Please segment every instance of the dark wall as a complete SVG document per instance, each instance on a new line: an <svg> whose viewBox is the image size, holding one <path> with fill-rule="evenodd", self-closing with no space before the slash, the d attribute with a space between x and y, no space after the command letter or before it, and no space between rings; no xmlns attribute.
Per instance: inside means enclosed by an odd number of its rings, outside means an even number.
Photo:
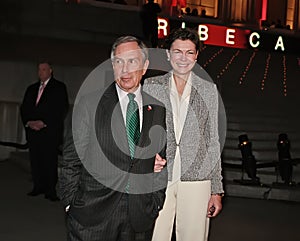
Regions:
<svg viewBox="0 0 300 241"><path fill-rule="evenodd" d="M84 4L66 3L62 0L26 0L16 1L2 0L0 3L0 32L6 32L25 35L45 36L63 39L81 40L97 42L111 42L116 36L130 34L143 37L142 30L142 24L140 18L140 12L138 7L132 6L123 6L116 4L101 2L96 2L96 6Z"/></svg>
<svg viewBox="0 0 300 241"><path fill-rule="evenodd" d="M273 21L275 22L279 19L283 25L285 25L286 13L287 0L268 0L268 7L267 18L270 23Z"/></svg>

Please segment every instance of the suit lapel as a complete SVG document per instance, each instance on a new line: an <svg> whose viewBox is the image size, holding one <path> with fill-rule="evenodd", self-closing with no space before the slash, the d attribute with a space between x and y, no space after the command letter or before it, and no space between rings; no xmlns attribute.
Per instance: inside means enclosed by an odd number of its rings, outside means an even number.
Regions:
<svg viewBox="0 0 300 241"><path fill-rule="evenodd" d="M191 91L188 108L186 116L184 123L183 130L182 132L184 132L185 127L191 113L196 95L197 94L197 90L199 87L197 81L195 80L195 76L193 72L191 74L191 83L192 81ZM168 81L164 81L162 84L164 85L164 89L166 90L167 95L166 108L169 104L169 110L171 110L170 116L171 114L171 119L169 124L171 129L172 129L171 133L175 133L174 130L173 114L171 102L170 97L170 86L169 84L171 80L172 72L169 72L166 76L166 78L164 78ZM180 143L180 141L182 140L178 140L178 143ZM181 139L182 135L181 135L180 139Z"/></svg>
<svg viewBox="0 0 300 241"><path fill-rule="evenodd" d="M154 113L150 102L147 96L144 92L142 92L143 100L143 121L141 135L138 144L138 146L144 146L146 142L149 138L148 136L150 128L152 127L153 113Z"/></svg>
<svg viewBox="0 0 300 241"><path fill-rule="evenodd" d="M147 146L151 144L150 141L149 132L151 128L153 125L153 119L155 111L155 106L154 108L153 103L147 94L142 91L143 105L142 112L143 110L143 120L141 133L140 137L135 153L136 158L132 160L135 163L145 154L143 153L149 149L144 147Z"/></svg>
<svg viewBox="0 0 300 241"><path fill-rule="evenodd" d="M35 108L37 106L36 103L36 101L37 99L40 86L40 82L37 82L33 90L34 90L33 94L32 95L33 101L32 99L32 104Z"/></svg>
<svg viewBox="0 0 300 241"><path fill-rule="evenodd" d="M116 88L114 84L111 84L104 93L101 102L101 107L107 111L107 113L113 113L113 111L114 111L118 112L115 114L120 114L121 116L119 117L123 119L117 93Z"/></svg>
<svg viewBox="0 0 300 241"><path fill-rule="evenodd" d="M104 113L108 115L112 115L110 120L112 122L107 124L111 129L115 142L116 142L119 149L126 153L129 153L129 150L127 137L125 124L118 97L117 91L115 85L115 83L112 83L104 93L103 97L102 98L101 108L105 109Z"/></svg>
<svg viewBox="0 0 300 241"><path fill-rule="evenodd" d="M196 100L199 96L199 91L201 87L201 83L198 81L197 80L195 75L192 71L191 73L191 83L192 83L190 96L188 108L184 124L183 128L182 133L186 133L185 130L188 122L196 120L193 118L197 118L198 115L199 117L199 112L203 107L204 106L198 106L200 103ZM198 123L200 120L201 119L197 119ZM182 139L182 134L181 137L180 139Z"/></svg>
<svg viewBox="0 0 300 241"><path fill-rule="evenodd" d="M129 153L129 149L126 131L126 128L119 101L118 96L114 82L104 93L101 102L101 106L104 110L104 114L108 114L111 115L111 123L108 123L110 126L115 140L120 150L126 153ZM152 126L154 113L155 111L152 106L152 104L147 94L142 91L143 105L142 109L143 113L143 120L141 133L140 138L137 145L142 148L137 148L136 153L136 157L141 156L144 148L143 147L148 145L150 140L149 137L149 131ZM133 162L139 161L138 159L134 159Z"/></svg>

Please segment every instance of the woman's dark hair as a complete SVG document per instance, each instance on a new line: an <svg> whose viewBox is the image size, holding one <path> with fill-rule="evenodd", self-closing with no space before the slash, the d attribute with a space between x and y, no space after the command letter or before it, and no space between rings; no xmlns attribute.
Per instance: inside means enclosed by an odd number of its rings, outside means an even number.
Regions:
<svg viewBox="0 0 300 241"><path fill-rule="evenodd" d="M195 45L197 51L201 50L200 49L200 41L198 32L192 29L188 28L179 28L171 31L165 42L165 48L170 50L171 46L175 40L179 39L182 40L188 40L192 41Z"/></svg>

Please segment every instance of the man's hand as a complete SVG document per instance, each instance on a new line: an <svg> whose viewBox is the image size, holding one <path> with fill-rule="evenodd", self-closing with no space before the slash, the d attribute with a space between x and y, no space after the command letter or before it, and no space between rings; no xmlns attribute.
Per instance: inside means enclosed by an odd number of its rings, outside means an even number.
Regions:
<svg viewBox="0 0 300 241"><path fill-rule="evenodd" d="M156 154L154 166L154 172L161 172L161 171L166 164L167 161L164 159L158 154Z"/></svg>
<svg viewBox="0 0 300 241"><path fill-rule="evenodd" d="M207 215L207 217L212 218L210 217L215 217L219 214L222 209L222 196L221 196L217 194L212 194L208 204Z"/></svg>
<svg viewBox="0 0 300 241"><path fill-rule="evenodd" d="M28 121L27 124L28 127L36 131L42 130L41 129L46 127L46 125L43 121L39 120L35 120L37 121Z"/></svg>

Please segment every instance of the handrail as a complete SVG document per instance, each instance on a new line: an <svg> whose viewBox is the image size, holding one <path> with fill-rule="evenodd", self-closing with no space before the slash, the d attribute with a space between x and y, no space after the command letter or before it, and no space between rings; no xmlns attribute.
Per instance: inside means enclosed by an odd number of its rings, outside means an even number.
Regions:
<svg viewBox="0 0 300 241"><path fill-rule="evenodd" d="M24 150L29 148L28 142L27 142L24 144L17 143L11 142L6 142L0 141L0 145L5 146L14 147L19 149L23 149Z"/></svg>
<svg viewBox="0 0 300 241"><path fill-rule="evenodd" d="M0 141L0 146L5 146L14 147L20 149L25 150L29 148L29 145L27 141L25 144L16 143L14 142L6 142ZM58 154L61 155L62 155L62 147L60 146L58 150Z"/></svg>
<svg viewBox="0 0 300 241"><path fill-rule="evenodd" d="M262 162L256 163L256 168L260 168L277 167L279 165L279 161L274 161L270 162ZM242 168L242 163L232 163L222 162L223 167L231 168L235 168L237 169ZM300 158L294 158L290 159L292 160L291 164L294 165L300 164Z"/></svg>

